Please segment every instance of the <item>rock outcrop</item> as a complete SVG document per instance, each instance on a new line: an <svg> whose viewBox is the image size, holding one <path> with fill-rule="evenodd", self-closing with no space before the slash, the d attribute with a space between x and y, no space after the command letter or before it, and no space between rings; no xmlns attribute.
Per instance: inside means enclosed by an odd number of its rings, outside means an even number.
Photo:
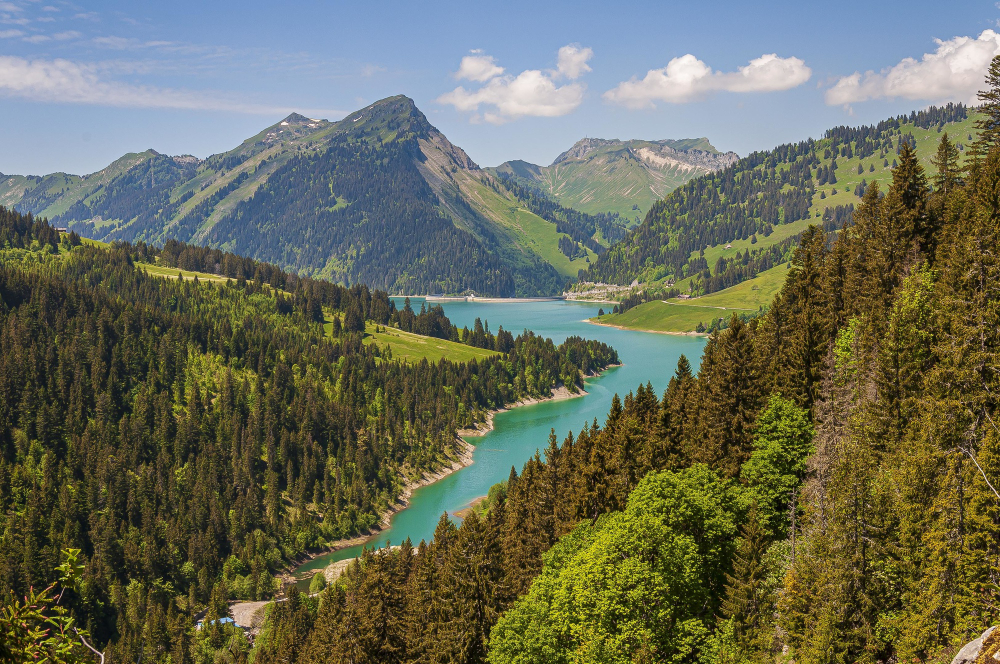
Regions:
<svg viewBox="0 0 1000 664"><path fill-rule="evenodd" d="M1000 661L1000 632L993 626L984 631L982 635L964 646L953 658L952 664L995 664Z"/></svg>

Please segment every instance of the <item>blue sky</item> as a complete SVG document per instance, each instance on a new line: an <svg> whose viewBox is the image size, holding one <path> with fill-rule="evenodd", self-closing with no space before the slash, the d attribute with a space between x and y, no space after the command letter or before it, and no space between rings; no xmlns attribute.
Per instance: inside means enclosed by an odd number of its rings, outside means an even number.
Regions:
<svg viewBox="0 0 1000 664"><path fill-rule="evenodd" d="M407 94L447 136L483 166L517 158L546 164L581 137L657 139L708 136L719 149L745 153L817 135L832 125L868 123L937 102L972 99L991 55L1000 52L1000 9L992 2L825 3L795 2L459 2L196 2L0 0L0 173L93 172L127 152L151 148L170 154L189 153L201 157L228 149L294 110L331 120L392 94Z"/></svg>

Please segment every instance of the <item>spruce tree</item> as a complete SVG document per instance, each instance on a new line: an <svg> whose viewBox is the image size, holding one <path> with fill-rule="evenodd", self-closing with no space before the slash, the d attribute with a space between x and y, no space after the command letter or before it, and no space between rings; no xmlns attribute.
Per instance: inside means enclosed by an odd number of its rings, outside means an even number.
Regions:
<svg viewBox="0 0 1000 664"><path fill-rule="evenodd" d="M936 220L930 215L927 205L929 192L926 176L915 151L908 142L903 144L899 154L900 163L893 173L893 181L887 196L887 214L903 245L900 250L904 252L908 250L910 242L914 242L919 250L926 256L931 256L937 231ZM902 267L903 256L891 267L898 272Z"/></svg>
<svg viewBox="0 0 1000 664"><path fill-rule="evenodd" d="M980 135L978 141L984 145L987 151L996 145L1000 139L1000 55L995 55L992 60L986 76L987 89L979 92L977 96L981 103L979 110L981 114L980 119L975 122Z"/></svg>
<svg viewBox="0 0 1000 664"><path fill-rule="evenodd" d="M830 336L828 329L826 295L822 287L827 253L825 232L818 226L810 226L803 234L800 245L796 250L782 294L781 304L785 309L789 327L788 333L776 371L775 382L776 386L790 396L794 395L800 405L810 410L817 397L823 366L823 362Z"/></svg>
<svg viewBox="0 0 1000 664"><path fill-rule="evenodd" d="M937 171L933 179L934 190L946 196L951 193L953 189L961 183L961 170L959 164L959 152L957 146L951 142L946 131L942 136L935 156L931 160L932 164L936 167Z"/></svg>
<svg viewBox="0 0 1000 664"><path fill-rule="evenodd" d="M753 503L741 531L741 541L733 559L733 572L726 574L725 594L720 608L722 616L730 621L732 643L726 643L720 660L735 662L764 662L769 660L770 643L773 638L773 618L775 610L775 592L769 580L770 573L765 558L770 543L767 532L761 525L757 505Z"/></svg>

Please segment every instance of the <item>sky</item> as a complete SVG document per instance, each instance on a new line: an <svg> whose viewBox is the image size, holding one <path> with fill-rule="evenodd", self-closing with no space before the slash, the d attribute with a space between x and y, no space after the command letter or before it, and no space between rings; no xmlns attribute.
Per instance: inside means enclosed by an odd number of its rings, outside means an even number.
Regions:
<svg viewBox="0 0 1000 664"><path fill-rule="evenodd" d="M1000 50L1000 2L836 2L555 2L508 0L501 2L253 2L0 0L0 174L90 173L124 154L147 149L203 157L228 150L293 111L333 121L384 97L402 93L412 98L431 122L483 167L518 158L545 165L582 137L650 139L708 137L717 148L743 154L821 135L829 126L869 124L897 114L948 101L973 102L989 62Z"/></svg>

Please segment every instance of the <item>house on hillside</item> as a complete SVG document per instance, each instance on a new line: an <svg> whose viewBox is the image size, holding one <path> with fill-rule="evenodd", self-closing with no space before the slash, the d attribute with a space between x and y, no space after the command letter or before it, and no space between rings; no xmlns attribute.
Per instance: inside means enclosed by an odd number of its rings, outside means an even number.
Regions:
<svg viewBox="0 0 1000 664"><path fill-rule="evenodd" d="M220 625L232 624L246 631L250 628L239 624L233 618L226 616L213 621L200 621L196 623L196 630L200 630L204 626L208 626L216 623Z"/></svg>

